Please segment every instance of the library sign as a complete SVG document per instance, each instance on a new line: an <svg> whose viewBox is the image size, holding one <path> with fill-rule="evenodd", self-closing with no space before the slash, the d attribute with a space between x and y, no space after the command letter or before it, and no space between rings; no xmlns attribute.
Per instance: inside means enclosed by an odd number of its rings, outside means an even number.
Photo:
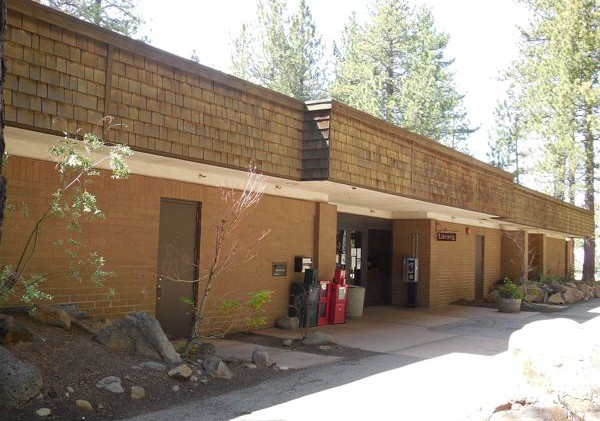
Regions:
<svg viewBox="0 0 600 421"><path fill-rule="evenodd" d="M456 233L450 233L438 232L437 235L437 240L440 241L456 241Z"/></svg>

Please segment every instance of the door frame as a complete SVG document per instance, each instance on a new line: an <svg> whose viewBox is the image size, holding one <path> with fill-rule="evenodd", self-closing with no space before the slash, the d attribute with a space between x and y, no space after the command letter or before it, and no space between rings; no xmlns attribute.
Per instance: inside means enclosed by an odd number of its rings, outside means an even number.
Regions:
<svg viewBox="0 0 600 421"><path fill-rule="evenodd" d="M485 235L475 235L475 277L474 288L475 286L474 296L475 300L483 299L485 294Z"/></svg>

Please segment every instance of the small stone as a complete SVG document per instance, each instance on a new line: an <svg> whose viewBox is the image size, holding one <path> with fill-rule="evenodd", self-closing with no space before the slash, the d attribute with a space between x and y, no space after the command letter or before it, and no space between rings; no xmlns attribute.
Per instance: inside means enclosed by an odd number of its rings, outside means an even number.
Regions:
<svg viewBox="0 0 600 421"><path fill-rule="evenodd" d="M200 365L202 365L204 361L203 359L196 359L196 363Z"/></svg>
<svg viewBox="0 0 600 421"><path fill-rule="evenodd" d="M327 351L330 350L331 347L327 345L321 345L320 347L319 345L319 350L323 351Z"/></svg>
<svg viewBox="0 0 600 421"><path fill-rule="evenodd" d="M204 379L203 377L200 381L200 383L205 384L203 385L207 385L209 382L209 380L206 376Z"/></svg>
<svg viewBox="0 0 600 421"><path fill-rule="evenodd" d="M244 363L243 366L244 368L249 369L255 369L257 368L256 364L252 363Z"/></svg>
<svg viewBox="0 0 600 421"><path fill-rule="evenodd" d="M233 375L226 363L222 361L217 355L206 358L204 361L203 366L206 373L213 377L221 378L226 379L232 379Z"/></svg>
<svg viewBox="0 0 600 421"><path fill-rule="evenodd" d="M287 347L291 347L293 343L294 342L290 339L285 339L285 341L284 339L282 343L283 345L283 346Z"/></svg>
<svg viewBox="0 0 600 421"><path fill-rule="evenodd" d="M199 381L198 380L198 377L194 375L191 375L190 377L190 381L195 382Z"/></svg>
<svg viewBox="0 0 600 421"><path fill-rule="evenodd" d="M141 370L142 368L142 367L135 365L130 367L133 369L136 370Z"/></svg>
<svg viewBox="0 0 600 421"><path fill-rule="evenodd" d="M41 408L34 412L37 414L41 417L46 417L52 413L49 408Z"/></svg>
<svg viewBox="0 0 600 421"><path fill-rule="evenodd" d="M279 368L278 366L279 370L284 371L288 371L289 369L289 367L287 366L279 366Z"/></svg>
<svg viewBox="0 0 600 421"><path fill-rule="evenodd" d="M180 364L180 365L174 368L167 373L171 377L185 380L189 379L192 374L192 370L188 365L184 364Z"/></svg>
<svg viewBox="0 0 600 421"><path fill-rule="evenodd" d="M124 378L124 380L131 381L132 381L132 379L129 375L125 375Z"/></svg>
<svg viewBox="0 0 600 421"><path fill-rule="evenodd" d="M170 389L174 392L179 392L180 388L179 385L175 385Z"/></svg>
<svg viewBox="0 0 600 421"><path fill-rule="evenodd" d="M202 375L203 374L202 370L198 369L197 371L196 369L196 373L199 375Z"/></svg>
<svg viewBox="0 0 600 421"><path fill-rule="evenodd" d="M258 367L266 367L270 366L270 357L268 353L263 349L259 348L255 348L253 351L252 356L252 362Z"/></svg>
<svg viewBox="0 0 600 421"><path fill-rule="evenodd" d="M68 386L66 388L67 392L72 393L74 393L74 389L72 387Z"/></svg>
<svg viewBox="0 0 600 421"><path fill-rule="evenodd" d="M132 386L131 389L131 398L135 400L144 398L145 396L145 390L143 387L139 386Z"/></svg>
<svg viewBox="0 0 600 421"><path fill-rule="evenodd" d="M164 364L157 362L151 361L150 361L139 364L139 367L147 368L152 369L158 371L163 371L167 368Z"/></svg>
<svg viewBox="0 0 600 421"><path fill-rule="evenodd" d="M121 379L119 377L113 376L109 376L102 379L96 383L96 387L99 388L106 388L106 386L112 383L121 383Z"/></svg>
<svg viewBox="0 0 600 421"><path fill-rule="evenodd" d="M109 384L105 387L106 389L107 390L113 393L123 393L124 391L123 387L122 387L121 383L114 382Z"/></svg>
<svg viewBox="0 0 600 421"><path fill-rule="evenodd" d="M49 416L51 414L51 410L48 408L41 408L35 411L38 416L43 417Z"/></svg>
<svg viewBox="0 0 600 421"><path fill-rule="evenodd" d="M104 407L104 405L100 403L98 405L98 409L103 409Z"/></svg>
<svg viewBox="0 0 600 421"><path fill-rule="evenodd" d="M76 406L80 408L81 409L88 411L93 411L93 408L89 401L85 400L76 400Z"/></svg>
<svg viewBox="0 0 600 421"><path fill-rule="evenodd" d="M70 393L69 392L65 392L65 397L69 397L70 395Z"/></svg>

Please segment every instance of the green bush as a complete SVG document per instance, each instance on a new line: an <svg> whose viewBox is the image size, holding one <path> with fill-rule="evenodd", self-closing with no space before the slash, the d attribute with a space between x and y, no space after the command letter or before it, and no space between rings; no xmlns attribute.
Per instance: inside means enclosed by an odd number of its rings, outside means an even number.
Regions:
<svg viewBox="0 0 600 421"><path fill-rule="evenodd" d="M516 299L523 299L524 295L517 285L512 282L510 278L506 277L503 281L498 290L498 293L501 298Z"/></svg>

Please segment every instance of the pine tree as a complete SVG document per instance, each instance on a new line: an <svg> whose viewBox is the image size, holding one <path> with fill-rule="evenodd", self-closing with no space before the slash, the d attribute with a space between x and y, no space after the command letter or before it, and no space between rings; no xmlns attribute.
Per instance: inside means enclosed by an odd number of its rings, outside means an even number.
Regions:
<svg viewBox="0 0 600 421"><path fill-rule="evenodd" d="M81 19L120 33L127 36L132 36L136 34L144 22L137 12L137 0L43 0L42 3L76 17Z"/></svg>
<svg viewBox="0 0 600 421"><path fill-rule="evenodd" d="M443 56L448 43L448 36L436 30L431 12L425 8L413 8L404 0L377 0L371 10L369 19L364 25L360 25L353 14L346 25L340 45L335 48L334 80L330 92L333 98L407 129L439 141L458 150L466 151L465 139L475 130L470 128L462 102L463 96L457 92L449 66L453 63Z"/></svg>
<svg viewBox="0 0 600 421"><path fill-rule="evenodd" d="M600 128L600 38L598 27L600 20L600 7L596 0L521 0L532 12L532 18L527 29L523 31L523 45L520 52L520 58L513 64L510 74L515 84L519 85L523 93L522 100L518 105L520 112L527 116L529 138L539 138L542 144L544 155L537 169L550 180L550 192L558 198L574 203L580 194L584 196L583 204L586 209L595 210L595 171L596 167L595 146ZM593 280L595 269L595 238L585 238L584 243L584 258L583 279Z"/></svg>
<svg viewBox="0 0 600 421"><path fill-rule="evenodd" d="M490 137L488 159L491 164L507 171L513 172L517 183L521 183L521 176L525 173L524 164L528 154L524 148L526 133L524 119L516 106L518 99L512 86L508 92L508 98L498 102L495 111L495 128L493 133L490 133Z"/></svg>
<svg viewBox="0 0 600 421"><path fill-rule="evenodd" d="M255 21L243 25L237 38L233 41L232 68L234 75L251 81L271 89L302 100L321 99L326 91L324 87L325 83L322 42L309 9L304 0L300 1L297 12L291 16L286 16L286 3L280 0L266 0L258 2L258 11Z"/></svg>

